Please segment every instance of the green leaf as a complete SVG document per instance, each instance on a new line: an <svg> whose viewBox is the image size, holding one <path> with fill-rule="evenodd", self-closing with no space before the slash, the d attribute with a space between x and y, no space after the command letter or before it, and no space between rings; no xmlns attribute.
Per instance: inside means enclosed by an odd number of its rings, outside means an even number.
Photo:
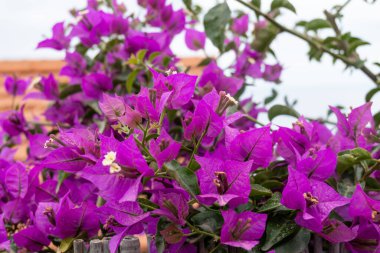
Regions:
<svg viewBox="0 0 380 253"><path fill-rule="evenodd" d="M279 181L274 179L269 179L271 180L267 180L262 183L262 187L263 186L272 190L275 189L282 188L284 186L282 182Z"/></svg>
<svg viewBox="0 0 380 253"><path fill-rule="evenodd" d="M159 52L153 52L149 55L148 62L153 62L155 58L156 59L161 53Z"/></svg>
<svg viewBox="0 0 380 253"><path fill-rule="evenodd" d="M88 101L90 102L85 102L84 104L89 107L95 112L100 115L104 114L103 113L100 109L98 102L99 101Z"/></svg>
<svg viewBox="0 0 380 253"><path fill-rule="evenodd" d="M276 90L274 89L272 89L272 93L270 97L269 95L269 97L265 98L264 103L266 105L272 102L276 98L278 94Z"/></svg>
<svg viewBox="0 0 380 253"><path fill-rule="evenodd" d="M264 244L261 248L263 251L267 251L271 249L274 245L280 242L286 238L296 233L301 228L293 221L295 220L289 220L282 216L274 216L276 217L272 217L268 218L267 222L266 233L266 240Z"/></svg>
<svg viewBox="0 0 380 253"><path fill-rule="evenodd" d="M169 174L170 175L175 178L178 183L184 188L194 197L198 194L200 193L198 182L197 178L194 172L186 167L181 167L177 161L173 160L173 161L166 163L165 166L167 167Z"/></svg>
<svg viewBox="0 0 380 253"><path fill-rule="evenodd" d="M338 174L342 174L349 168L353 166L356 162L355 163L355 158L350 154L346 154L338 156L338 161L336 171L337 169Z"/></svg>
<svg viewBox="0 0 380 253"><path fill-rule="evenodd" d="M77 84L79 85L69 85L63 88L60 93L59 97L60 99L64 99L71 95L78 93L81 91L82 91L81 85Z"/></svg>
<svg viewBox="0 0 380 253"><path fill-rule="evenodd" d="M380 191L380 182L374 178L370 177L367 177L366 180L366 185L365 190L368 191Z"/></svg>
<svg viewBox="0 0 380 253"><path fill-rule="evenodd" d="M310 239L310 233L307 229L301 228L295 235L295 236L283 243L276 247L275 248L275 252L278 253L287 253L291 252L298 253L303 252L308 246Z"/></svg>
<svg viewBox="0 0 380 253"><path fill-rule="evenodd" d="M132 54L129 59L124 63L129 64L133 65L138 64L138 60L134 54Z"/></svg>
<svg viewBox="0 0 380 253"><path fill-rule="evenodd" d="M134 69L128 76L126 82L126 87L127 93L132 93L133 84L136 79L137 75L138 75L139 71L138 69Z"/></svg>
<svg viewBox="0 0 380 253"><path fill-rule="evenodd" d="M188 168L192 171L194 172L198 170L200 167L199 163L197 161L193 160L194 161L190 164L189 164Z"/></svg>
<svg viewBox="0 0 380 253"><path fill-rule="evenodd" d="M380 111L376 113L376 115L375 113L373 117L375 122L375 127L378 127L380 124Z"/></svg>
<svg viewBox="0 0 380 253"><path fill-rule="evenodd" d="M162 61L163 66L166 67L168 66L172 59L171 57L165 56Z"/></svg>
<svg viewBox="0 0 380 253"><path fill-rule="evenodd" d="M152 202L146 198L139 198L137 199L139 204L142 208L145 208L149 210L147 211L158 209L159 207L158 205Z"/></svg>
<svg viewBox="0 0 380 253"><path fill-rule="evenodd" d="M263 197L272 196L272 191L269 189L262 186L258 184L253 184L251 188L250 198L251 197Z"/></svg>
<svg viewBox="0 0 380 253"><path fill-rule="evenodd" d="M271 9L272 11L276 9L283 8L285 8L295 13L296 13L296 10L294 6L287 0L273 0L271 4Z"/></svg>
<svg viewBox="0 0 380 253"><path fill-rule="evenodd" d="M380 91L380 90L379 86L378 88L374 88L372 89L367 93L365 98L366 102L372 101L371 100L372 98L376 93Z"/></svg>
<svg viewBox="0 0 380 253"><path fill-rule="evenodd" d="M271 107L268 112L268 117L270 121L271 121L278 116L282 115L286 115L291 116L298 118L300 116L299 113L292 108L282 105L275 105Z"/></svg>
<svg viewBox="0 0 380 253"><path fill-rule="evenodd" d="M306 21L302 21L304 20L297 22L295 26L298 27L296 26L305 27L306 26L308 22Z"/></svg>
<svg viewBox="0 0 380 253"><path fill-rule="evenodd" d="M159 137L159 134L155 133L153 133L149 135L146 137L146 142L150 141L151 139L155 139Z"/></svg>
<svg viewBox="0 0 380 253"><path fill-rule="evenodd" d="M309 52L308 50L309 60L313 60L313 59L317 61L320 61L322 57L323 53L323 51L311 45L310 44Z"/></svg>
<svg viewBox="0 0 380 253"><path fill-rule="evenodd" d="M196 65L198 66L196 67L200 67L207 66L212 60L213 59L208 57L204 59Z"/></svg>
<svg viewBox="0 0 380 253"><path fill-rule="evenodd" d="M269 25L264 29L255 29L254 32L254 36L257 38L252 42L252 47L256 50L260 52L265 52L269 50L270 50L270 46L273 41L279 33L281 31L277 27L271 24L267 24Z"/></svg>
<svg viewBox="0 0 380 253"><path fill-rule="evenodd" d="M73 242L75 238L71 237L67 237L69 238L66 238L62 240L60 245L59 247L61 252L65 252L69 250L72 246Z"/></svg>
<svg viewBox="0 0 380 253"><path fill-rule="evenodd" d="M349 54L355 52L357 48L361 46L369 45L371 44L358 38L355 38L355 40L350 42L349 41L349 46L347 51L348 51Z"/></svg>
<svg viewBox="0 0 380 253"><path fill-rule="evenodd" d="M222 226L224 222L223 218L219 212L217 212L209 210L205 210L191 217L191 221L192 221L194 225L200 228L205 231L213 233L222 227Z"/></svg>
<svg viewBox="0 0 380 253"><path fill-rule="evenodd" d="M139 62L143 62L144 59L147 52L147 49L142 49L138 51L136 55L137 58Z"/></svg>
<svg viewBox="0 0 380 253"><path fill-rule="evenodd" d="M63 171L59 171L58 176L58 182L56 187L55 192L58 193L62 184L65 179L71 175L72 174Z"/></svg>
<svg viewBox="0 0 380 253"><path fill-rule="evenodd" d="M160 218L157 224L157 226L155 238L155 245L158 253L163 253L165 249L165 241L162 235L161 235L160 231L164 230L166 226L165 219L166 218Z"/></svg>
<svg viewBox="0 0 380 253"><path fill-rule="evenodd" d="M216 47L222 52L225 38L225 32L226 26L230 19L231 13L230 9L226 2L217 5L210 9L204 18L204 25L205 31L207 36Z"/></svg>
<svg viewBox="0 0 380 253"><path fill-rule="evenodd" d="M197 18L198 14L202 11L201 7L199 5L195 5L193 6L192 0L183 0L184 3L187 10L188 10L193 14L192 17L193 18L197 20L198 20Z"/></svg>
<svg viewBox="0 0 380 253"><path fill-rule="evenodd" d="M258 209L258 212L268 212L273 210L283 205L280 203L281 199L281 195L282 196L280 192L275 192L271 198L267 200L267 202Z"/></svg>
<svg viewBox="0 0 380 253"><path fill-rule="evenodd" d="M355 158L357 162L369 159L372 159L371 153L366 150L362 148L355 148L356 149L352 149L350 152Z"/></svg>
<svg viewBox="0 0 380 253"><path fill-rule="evenodd" d="M237 49L236 45L234 41L229 42L226 46L225 45L224 52L227 52L231 50L237 50Z"/></svg>
<svg viewBox="0 0 380 253"><path fill-rule="evenodd" d="M305 25L305 29L309 31L316 31L322 29L329 28L331 27L330 23L326 20L316 18L318 19L314 19L306 23L308 24Z"/></svg>
<svg viewBox="0 0 380 253"><path fill-rule="evenodd" d="M371 159L372 159L371 155L367 150L360 148L356 148L351 150L347 150L338 154L338 158L337 169L338 174L341 175L348 169L355 165L361 163L359 162Z"/></svg>
<svg viewBox="0 0 380 253"><path fill-rule="evenodd" d="M192 0L183 0L184 3L186 8L190 10L192 9Z"/></svg>

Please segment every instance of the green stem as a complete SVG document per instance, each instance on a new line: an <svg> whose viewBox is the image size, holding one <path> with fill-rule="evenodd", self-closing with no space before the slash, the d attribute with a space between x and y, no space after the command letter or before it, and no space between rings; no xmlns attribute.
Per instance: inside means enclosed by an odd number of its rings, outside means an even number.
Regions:
<svg viewBox="0 0 380 253"><path fill-rule="evenodd" d="M197 234L197 232L193 232L188 234L183 234L184 237L189 237Z"/></svg>
<svg viewBox="0 0 380 253"><path fill-rule="evenodd" d="M207 134L210 123L210 120L209 120L206 127L204 131L200 137L196 145L195 146L191 156L190 159L188 166L190 169L193 161L194 161L194 157L197 153L202 141L206 134Z"/></svg>
<svg viewBox="0 0 380 253"><path fill-rule="evenodd" d="M307 35L291 29L281 24L269 15L263 12L259 8L252 4L246 2L242 0L235 0L248 8L252 10L258 15L264 17L268 21L277 27L282 31L289 33L298 38L307 42L312 46L328 54L334 58L338 59L347 65L359 69L370 79L378 86L380 86L380 80L377 75L370 70L363 64L359 67L354 62L347 58L341 55L335 53L323 45L313 38Z"/></svg>
<svg viewBox="0 0 380 253"><path fill-rule="evenodd" d="M140 130L143 131L143 138L141 143L143 146L144 148L145 146L145 144L148 130L149 124L149 118L147 124L145 128L140 124L137 125Z"/></svg>
<svg viewBox="0 0 380 253"><path fill-rule="evenodd" d="M139 205L145 207L150 210L155 210L157 209L153 207L145 204L141 202L138 202Z"/></svg>
<svg viewBox="0 0 380 253"><path fill-rule="evenodd" d="M192 149L187 147L183 145L181 147L181 150L183 150L187 152L191 152L190 153L194 151Z"/></svg>
<svg viewBox="0 0 380 253"><path fill-rule="evenodd" d="M134 138L136 142L143 150L148 157L154 161L156 161L150 153L150 152L142 142L141 143L135 135Z"/></svg>
<svg viewBox="0 0 380 253"><path fill-rule="evenodd" d="M328 124L332 125L336 125L336 122L333 122L326 119L319 118L315 118L305 117L306 120L312 121L316 121L320 123Z"/></svg>
<svg viewBox="0 0 380 253"><path fill-rule="evenodd" d="M166 175L156 175L151 178L165 178L170 180L174 180L174 178Z"/></svg>
<svg viewBox="0 0 380 253"><path fill-rule="evenodd" d="M377 161L376 164L371 167L370 167L368 171L364 173L360 181L363 182L375 171L380 169L380 161Z"/></svg>
<svg viewBox="0 0 380 253"><path fill-rule="evenodd" d="M164 108L160 116L159 123L158 123L159 125L157 130L157 134L160 135L163 122L164 119L166 114L166 108Z"/></svg>
<svg viewBox="0 0 380 253"><path fill-rule="evenodd" d="M201 234L212 237L218 240L220 240L220 236L219 236L215 234L204 231L197 228L190 223L191 222L186 221L186 223L193 231L194 232L198 234Z"/></svg>
<svg viewBox="0 0 380 253"><path fill-rule="evenodd" d="M265 126L265 124L259 121L251 116L247 114L245 115L244 115L247 119L261 126Z"/></svg>
<svg viewBox="0 0 380 253"><path fill-rule="evenodd" d="M351 1L352 0L347 0L346 2L337 9L335 16L338 16L342 11Z"/></svg>

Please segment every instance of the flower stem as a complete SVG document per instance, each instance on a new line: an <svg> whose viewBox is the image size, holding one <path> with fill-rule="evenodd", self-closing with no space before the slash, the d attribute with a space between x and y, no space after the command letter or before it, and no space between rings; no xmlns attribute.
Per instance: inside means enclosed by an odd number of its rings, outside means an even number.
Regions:
<svg viewBox="0 0 380 253"><path fill-rule="evenodd" d="M186 221L186 224L192 229L194 233L201 234L212 237L218 240L220 240L220 236L219 236L215 234L204 231L197 228L190 223L191 222Z"/></svg>
<svg viewBox="0 0 380 253"><path fill-rule="evenodd" d="M265 124L259 121L251 116L247 114L243 116L248 119L248 120L253 122L261 126L265 126Z"/></svg>
<svg viewBox="0 0 380 253"><path fill-rule="evenodd" d="M361 62L360 58L353 61L341 55L335 53L315 39L307 35L291 29L281 24L269 15L263 12L259 8L254 5L249 3L242 0L235 0L250 9L254 11L258 15L264 17L264 18L282 31L290 34L303 40L308 43L312 46L328 54L334 58L334 59L338 59L344 63L348 66L351 66L361 70L364 74L376 84L376 86L380 86L380 80L376 74L375 74L364 65L364 63L359 66L356 65L356 62Z"/></svg>
<svg viewBox="0 0 380 253"><path fill-rule="evenodd" d="M192 163L194 160L194 156L196 155L201 144L203 139L205 136L207 134L210 123L210 120L209 120L205 129L199 139L195 146L191 156L190 159L188 166L190 169L192 164Z"/></svg>
<svg viewBox="0 0 380 253"><path fill-rule="evenodd" d="M163 122L164 119L166 114L166 107L165 107L162 112L160 116L159 123L158 123L159 125L157 130L157 134L160 135Z"/></svg>
<svg viewBox="0 0 380 253"><path fill-rule="evenodd" d="M183 234L184 237L189 237L197 234L197 232L193 232L188 234Z"/></svg>
<svg viewBox="0 0 380 253"><path fill-rule="evenodd" d="M377 161L375 165L374 163L374 165L370 167L368 171L364 173L360 181L362 182L366 180L373 172L380 169L380 161Z"/></svg>

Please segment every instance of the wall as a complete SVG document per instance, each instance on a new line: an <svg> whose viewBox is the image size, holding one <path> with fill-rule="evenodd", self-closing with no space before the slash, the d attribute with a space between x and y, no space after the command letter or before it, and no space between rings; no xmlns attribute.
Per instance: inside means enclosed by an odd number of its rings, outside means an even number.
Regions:
<svg viewBox="0 0 380 253"><path fill-rule="evenodd" d="M6 75L15 75L21 77L36 77L40 75L46 76L51 73L54 74L58 81L63 82L67 79L59 75L59 72L64 63L63 61L55 60L28 60L26 61L0 61L0 113L12 109L12 97L7 94L4 87L4 80ZM19 97L15 99L15 104L25 104L25 115L28 121L36 120L36 116L40 119L45 109L48 105L48 101L38 100L32 100L22 101L22 98ZM200 59L195 57L193 58L183 58L180 63L184 68L191 67L190 73L199 75L201 72L201 68L195 66L200 62ZM16 159L22 160L26 158L26 141L24 139L23 143L16 154ZM32 89L28 89L29 93Z"/></svg>

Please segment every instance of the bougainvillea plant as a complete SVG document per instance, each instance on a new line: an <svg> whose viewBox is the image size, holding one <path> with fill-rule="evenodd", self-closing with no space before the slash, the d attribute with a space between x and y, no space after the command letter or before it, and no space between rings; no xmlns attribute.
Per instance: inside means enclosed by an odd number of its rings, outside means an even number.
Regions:
<svg viewBox="0 0 380 253"><path fill-rule="evenodd" d="M258 1L238 1L255 12L231 12L227 3L220 3L207 12L200 27L201 8L185 0L181 10L163 0L139 0L141 15L129 12L128 6L117 2L89 0L86 9L72 11L75 21L55 24L51 36L38 44L38 48L49 48L65 51L65 64L59 75L66 77L66 82L60 84L53 75L24 79L13 76L6 79L5 87L10 96L24 96L20 105L14 104L14 110L1 113L0 166L0 247L9 251L25 251L64 252L70 250L73 240L111 237L110 252L115 253L123 236L145 234L149 236L151 252L300 252L313 248L317 253L328 249L332 252L380 252L380 157L379 116L371 113L371 98L380 89L376 88L367 95L367 103L345 112L340 107L329 107L336 121L313 120L299 114L288 105L274 105L268 111L264 106L272 102L277 92L263 102L240 98L246 88L258 79L279 84L282 68L279 63L267 64L271 43L280 32L288 32L310 43L310 57L318 60L325 53L353 68L362 70L378 85L378 77L369 70L356 52L356 48L366 43L339 30L337 22L345 5L334 7L334 12L325 12L327 18L297 23L305 29L305 34L285 27L275 20L282 9L295 10L287 0L274 0L268 13L262 10ZM199 64L203 71L199 76L189 74L172 50L176 46L173 40L182 38L189 49L204 52L205 56ZM51 101L44 114L30 120L24 114L24 106L31 98ZM270 120L285 113L296 118L291 128L258 121L258 114L266 114ZM23 162L12 158L24 139L28 142L27 157ZM321 28L335 30L336 36L323 39L315 36ZM221 53L216 57L208 56L205 46L209 40ZM232 63L226 66L224 58L228 53ZM25 93L32 86L32 91Z"/></svg>

